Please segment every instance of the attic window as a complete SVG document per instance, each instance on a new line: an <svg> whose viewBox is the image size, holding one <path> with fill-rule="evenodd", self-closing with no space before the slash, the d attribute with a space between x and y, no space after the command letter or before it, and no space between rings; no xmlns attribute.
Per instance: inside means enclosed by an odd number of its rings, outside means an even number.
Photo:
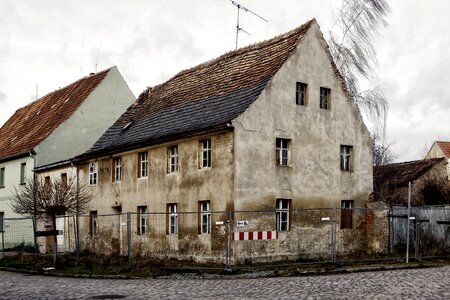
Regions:
<svg viewBox="0 0 450 300"><path fill-rule="evenodd" d="M18 137L19 136L17 136L13 138L10 143L12 144Z"/></svg>
<svg viewBox="0 0 450 300"><path fill-rule="evenodd" d="M71 98L67 98L64 103L67 103L70 99Z"/></svg>
<svg viewBox="0 0 450 300"><path fill-rule="evenodd" d="M122 129L122 130L126 130L127 129L131 126L133 122L130 122L126 124Z"/></svg>
<svg viewBox="0 0 450 300"><path fill-rule="evenodd" d="M35 114L38 115L40 114L40 110Z"/></svg>

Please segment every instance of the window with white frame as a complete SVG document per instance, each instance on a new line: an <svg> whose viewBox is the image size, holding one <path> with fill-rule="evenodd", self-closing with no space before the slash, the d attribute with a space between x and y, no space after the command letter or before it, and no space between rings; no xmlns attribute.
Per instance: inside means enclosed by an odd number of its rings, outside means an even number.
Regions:
<svg viewBox="0 0 450 300"><path fill-rule="evenodd" d="M289 222L289 212L291 199L277 199L276 202L276 227L277 231L285 231L289 230L290 223Z"/></svg>
<svg viewBox="0 0 450 300"><path fill-rule="evenodd" d="M138 154L138 176L139 178L143 178L148 176L148 152L142 152Z"/></svg>
<svg viewBox="0 0 450 300"><path fill-rule="evenodd" d="M282 166L288 166L289 164L289 153L290 139L276 138L276 159L277 165Z"/></svg>
<svg viewBox="0 0 450 300"><path fill-rule="evenodd" d="M171 146L173 147L169 147L167 151L168 157L167 164L168 162L168 173L176 173L178 170L178 147L176 146Z"/></svg>
<svg viewBox="0 0 450 300"><path fill-rule="evenodd" d="M89 164L89 185L95 185L97 184L98 172L98 164L97 162L93 162Z"/></svg>
<svg viewBox="0 0 450 300"><path fill-rule="evenodd" d="M1 168L0 169L0 188L4 188L5 186L5 168L3 167Z"/></svg>
<svg viewBox="0 0 450 300"><path fill-rule="evenodd" d="M199 202L200 222L200 234L210 234L211 226L211 215L210 206L210 202L209 200L207 201L201 201Z"/></svg>
<svg viewBox="0 0 450 300"><path fill-rule="evenodd" d="M328 88L320 87L320 108L323 109L329 109L330 103L330 98L331 90Z"/></svg>
<svg viewBox="0 0 450 300"><path fill-rule="evenodd" d="M142 235L146 233L147 231L147 223L148 225L147 218L148 218L147 211L147 206L138 206L138 229L138 235Z"/></svg>
<svg viewBox="0 0 450 300"><path fill-rule="evenodd" d="M122 177L122 170L121 157L117 157L113 159L112 174L112 181L115 182L121 181Z"/></svg>
<svg viewBox="0 0 450 300"><path fill-rule="evenodd" d="M175 203L169 203L171 204L167 204L168 220L168 229L167 231L169 235L177 234L178 232L178 223L177 204Z"/></svg>
<svg viewBox="0 0 450 300"><path fill-rule="evenodd" d="M20 176L20 183L21 185L25 184L25 175L26 167L26 163L21 163Z"/></svg>
<svg viewBox="0 0 450 300"><path fill-rule="evenodd" d="M296 85L296 104L301 106L305 106L307 104L306 101L307 100L306 96L307 84L299 82L297 82Z"/></svg>
<svg viewBox="0 0 450 300"><path fill-rule="evenodd" d="M353 147L351 146L345 145L341 145L340 148L340 162L341 170L344 171L352 171L353 167L352 160L353 151Z"/></svg>
<svg viewBox="0 0 450 300"><path fill-rule="evenodd" d="M91 236L93 236L97 235L98 231L97 215L97 211L91 211L90 214L90 228L89 226L90 231L89 231Z"/></svg>
<svg viewBox="0 0 450 300"><path fill-rule="evenodd" d="M202 168L206 168L211 167L211 141L210 139L207 139L199 141L199 167Z"/></svg>

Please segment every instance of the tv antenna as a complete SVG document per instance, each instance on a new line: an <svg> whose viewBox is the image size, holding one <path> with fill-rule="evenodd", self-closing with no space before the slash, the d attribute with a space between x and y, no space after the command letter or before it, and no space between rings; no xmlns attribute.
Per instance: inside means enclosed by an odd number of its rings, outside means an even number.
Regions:
<svg viewBox="0 0 450 300"><path fill-rule="evenodd" d="M232 4L236 6L237 8L237 16L236 35L236 40L235 49L237 49L238 45L238 40L239 32L241 31L249 35L251 35L250 33L246 31L241 27L240 26L239 22L240 12L241 9L246 12L248 12L261 19L266 22L268 22L269 21L251 10L243 6L235 1L231 0L230 0Z"/></svg>

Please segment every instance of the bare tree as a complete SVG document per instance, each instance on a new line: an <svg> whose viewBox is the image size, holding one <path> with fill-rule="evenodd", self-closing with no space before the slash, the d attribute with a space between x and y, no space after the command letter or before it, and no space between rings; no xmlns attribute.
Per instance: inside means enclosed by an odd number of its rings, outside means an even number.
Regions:
<svg viewBox="0 0 450 300"><path fill-rule="evenodd" d="M377 63L376 53L372 43L373 39L378 33L380 28L387 25L386 18L390 8L386 0L343 0L342 7L335 15L333 27L338 27L338 30L331 30L328 41L331 54L350 95L358 105L361 110L364 111L373 123L377 131L381 130L384 134L387 109L387 102L382 90L378 87L371 90L364 91L360 89L360 78L370 78Z"/></svg>
<svg viewBox="0 0 450 300"><path fill-rule="evenodd" d="M50 217L52 221L54 242L55 263L56 263L57 247L56 217L62 215L73 215L83 213L89 211L89 204L93 197L92 191L85 185L78 182L74 175L64 179L55 179L51 181L48 179L39 178L28 180L26 184L15 190L14 196L10 205L12 209L15 213L26 215L33 215L37 218L44 219Z"/></svg>
<svg viewBox="0 0 450 300"><path fill-rule="evenodd" d="M394 163L396 161L397 157L397 156L391 149L392 144L381 143L378 135L374 134L372 138L374 142L373 155L373 164L376 166Z"/></svg>

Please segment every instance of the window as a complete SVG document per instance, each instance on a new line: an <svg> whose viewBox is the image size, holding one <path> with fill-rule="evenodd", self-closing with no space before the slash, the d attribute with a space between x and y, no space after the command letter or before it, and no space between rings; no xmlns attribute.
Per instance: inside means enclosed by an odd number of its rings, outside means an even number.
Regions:
<svg viewBox="0 0 450 300"><path fill-rule="evenodd" d="M0 232L3 232L4 216L4 212L0 212Z"/></svg>
<svg viewBox="0 0 450 300"><path fill-rule="evenodd" d="M205 139L207 140L203 140L199 141L199 168L204 168L211 167L211 140L209 139Z"/></svg>
<svg viewBox="0 0 450 300"><path fill-rule="evenodd" d="M353 168L352 163L353 146L342 145L340 147L340 162L341 170L344 171L352 171Z"/></svg>
<svg viewBox="0 0 450 300"><path fill-rule="evenodd" d="M145 234L147 231L147 216L148 218L147 211L147 206L138 206L138 234L141 235Z"/></svg>
<svg viewBox="0 0 450 300"><path fill-rule="evenodd" d="M148 152L142 152L138 154L138 177L140 178L147 177L148 175Z"/></svg>
<svg viewBox="0 0 450 300"><path fill-rule="evenodd" d="M20 183L21 185L25 184L25 177L26 163L21 163L20 176Z"/></svg>
<svg viewBox="0 0 450 300"><path fill-rule="evenodd" d="M276 227L277 231L285 231L289 230L289 219L290 199L277 199L276 208Z"/></svg>
<svg viewBox="0 0 450 300"><path fill-rule="evenodd" d="M5 186L5 168L3 167L4 168L0 168L0 188L4 188Z"/></svg>
<svg viewBox="0 0 450 300"><path fill-rule="evenodd" d="M176 173L178 170L178 148L177 146L173 146L168 148L168 173Z"/></svg>
<svg viewBox="0 0 450 300"><path fill-rule="evenodd" d="M282 166L288 166L289 162L289 148L290 140L288 139L276 138L276 153L277 165Z"/></svg>
<svg viewBox="0 0 450 300"><path fill-rule="evenodd" d="M94 162L89 164L89 185L95 185L97 184L98 170L98 163L96 162Z"/></svg>
<svg viewBox="0 0 450 300"><path fill-rule="evenodd" d="M44 189L48 194L50 191L51 185L50 176L45 176L44 179Z"/></svg>
<svg viewBox="0 0 450 300"><path fill-rule="evenodd" d="M200 227L200 234L210 234L211 224L211 222L210 201L200 201L199 203L200 219L200 223L199 221Z"/></svg>
<svg viewBox="0 0 450 300"><path fill-rule="evenodd" d="M178 230L178 221L177 208L177 204L175 203L170 203L172 204L167 204L168 220L168 229L167 231L169 235L177 234Z"/></svg>
<svg viewBox="0 0 450 300"><path fill-rule="evenodd" d="M121 181L122 175L122 173L121 158L119 157L113 159L112 174L112 181L114 182Z"/></svg>
<svg viewBox="0 0 450 300"><path fill-rule="evenodd" d="M91 211L90 214L90 224L89 228L90 230L89 232L91 236L93 236L97 235L98 231L97 215L97 211Z"/></svg>
<svg viewBox="0 0 450 300"><path fill-rule="evenodd" d="M299 82L297 82L296 85L296 103L297 105L301 105L303 106L307 104L306 101L306 94L307 84Z"/></svg>
<svg viewBox="0 0 450 300"><path fill-rule="evenodd" d="M68 189L67 188L68 181L67 180L67 173L62 173L61 176L61 185L64 190Z"/></svg>
<svg viewBox="0 0 450 300"><path fill-rule="evenodd" d="M328 88L321 87L320 90L320 108L323 109L328 109L330 104L330 96L331 90Z"/></svg>
<svg viewBox="0 0 450 300"><path fill-rule="evenodd" d="M352 227L352 219L353 212L352 214L353 202L355 201L351 200L342 200L341 203L341 229L351 229Z"/></svg>

